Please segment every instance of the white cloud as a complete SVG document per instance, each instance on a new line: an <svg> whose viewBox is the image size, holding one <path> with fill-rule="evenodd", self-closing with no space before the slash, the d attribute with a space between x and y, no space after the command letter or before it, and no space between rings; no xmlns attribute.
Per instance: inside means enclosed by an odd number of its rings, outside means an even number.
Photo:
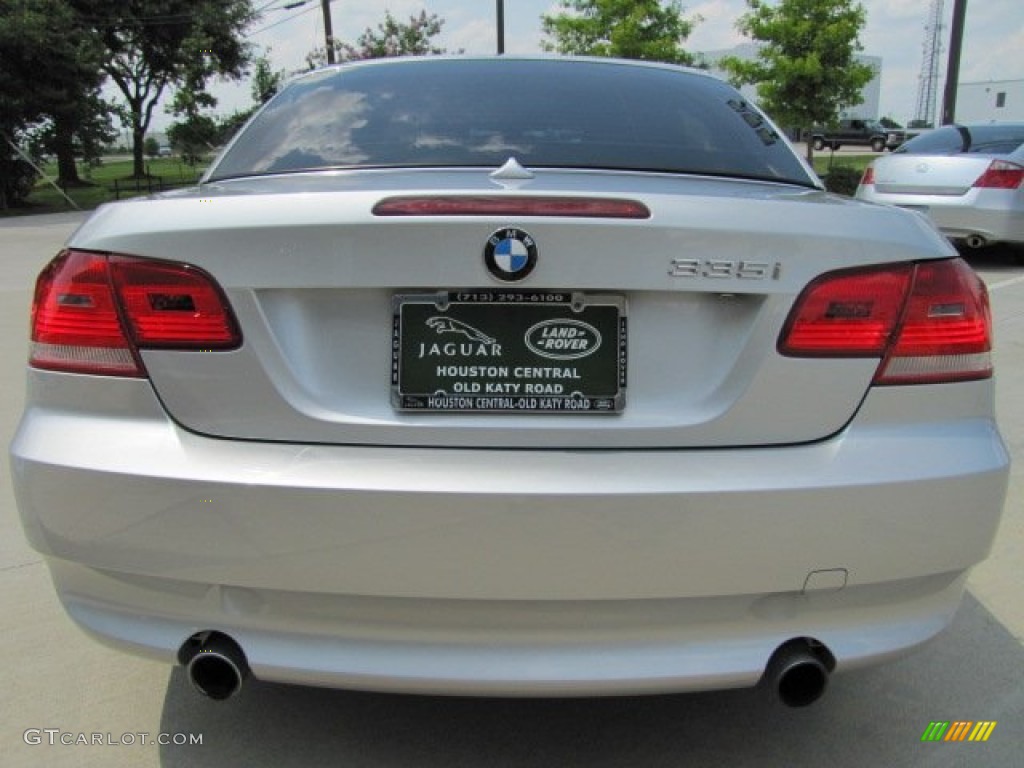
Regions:
<svg viewBox="0 0 1024 768"><path fill-rule="evenodd" d="M489 19L473 19L447 32L443 42L446 49L453 52L461 50L468 54L488 54L496 52L496 31L494 21Z"/></svg>
<svg viewBox="0 0 1024 768"><path fill-rule="evenodd" d="M737 13L737 4L732 0L710 0L687 8L687 16L699 15L702 20L695 28L685 46L689 51L706 51L730 48L745 40L736 28L736 23L742 12L742 6Z"/></svg>

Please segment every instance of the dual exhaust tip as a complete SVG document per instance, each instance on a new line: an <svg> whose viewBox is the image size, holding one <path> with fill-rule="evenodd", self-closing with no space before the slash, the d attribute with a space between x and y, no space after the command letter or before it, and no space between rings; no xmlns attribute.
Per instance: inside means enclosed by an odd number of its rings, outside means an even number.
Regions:
<svg viewBox="0 0 1024 768"><path fill-rule="evenodd" d="M772 698L789 707L805 707L817 701L824 694L831 671L836 667L835 659L825 646L810 638L795 638L781 645L770 658L759 686L767 690Z"/></svg>
<svg viewBox="0 0 1024 768"><path fill-rule="evenodd" d="M825 646L809 638L796 638L781 645L770 658L758 687L766 688L774 699L789 707L805 707L817 701L825 691L830 673L835 666L834 658ZM208 631L191 636L179 650L179 660L185 665L190 682L202 694L216 701L226 700L237 693L251 673L244 652L233 639L222 633Z"/></svg>
<svg viewBox="0 0 1024 768"><path fill-rule="evenodd" d="M216 701L226 700L237 693L250 673L249 667L244 653L238 644L227 635L213 631L200 633L189 638L179 651L179 658L185 666L190 682L202 694Z"/></svg>

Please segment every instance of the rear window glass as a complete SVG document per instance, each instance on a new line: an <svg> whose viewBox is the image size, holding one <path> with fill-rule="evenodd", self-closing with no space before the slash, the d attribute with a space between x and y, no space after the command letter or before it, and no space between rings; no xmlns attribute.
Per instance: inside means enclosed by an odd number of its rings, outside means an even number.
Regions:
<svg viewBox="0 0 1024 768"><path fill-rule="evenodd" d="M963 153L1008 154L1013 152L1024 143L1024 126L995 124L968 127L955 125L945 126L913 138L894 152L905 154L958 154Z"/></svg>
<svg viewBox="0 0 1024 768"><path fill-rule="evenodd" d="M801 163L759 112L726 83L699 74L603 62L515 60L423 59L348 66L311 75L291 83L257 116L211 172L210 179L322 169L365 167L499 167L512 155L526 167L559 167L688 172L813 184Z"/></svg>

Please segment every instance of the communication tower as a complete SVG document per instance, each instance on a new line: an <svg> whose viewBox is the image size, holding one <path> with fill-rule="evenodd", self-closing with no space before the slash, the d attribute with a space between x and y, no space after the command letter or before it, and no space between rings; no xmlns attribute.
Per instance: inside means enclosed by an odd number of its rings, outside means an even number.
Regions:
<svg viewBox="0 0 1024 768"><path fill-rule="evenodd" d="M942 26L944 0L931 0L926 21L922 60L917 95L917 101L914 117L918 124L935 125L940 61L942 49Z"/></svg>

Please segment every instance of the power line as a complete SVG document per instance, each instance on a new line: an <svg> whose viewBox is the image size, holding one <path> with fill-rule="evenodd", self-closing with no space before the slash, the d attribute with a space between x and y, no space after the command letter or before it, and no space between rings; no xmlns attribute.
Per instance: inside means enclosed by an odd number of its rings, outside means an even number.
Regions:
<svg viewBox="0 0 1024 768"><path fill-rule="evenodd" d="M254 10L254 15L258 15L271 6L280 1L281 0L270 0L270 1L258 9Z"/></svg>
<svg viewBox="0 0 1024 768"><path fill-rule="evenodd" d="M248 38L266 31L287 22L292 21L302 16L318 9L315 5L309 8L254 31L247 34L243 37Z"/></svg>

